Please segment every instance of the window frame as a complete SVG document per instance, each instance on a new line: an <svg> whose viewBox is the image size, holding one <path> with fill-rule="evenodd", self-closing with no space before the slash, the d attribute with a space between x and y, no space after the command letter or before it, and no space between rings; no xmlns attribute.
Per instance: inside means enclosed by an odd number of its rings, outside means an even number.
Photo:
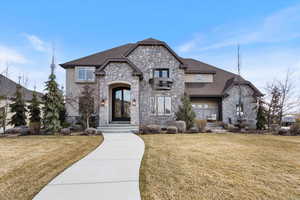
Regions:
<svg viewBox="0 0 300 200"><path fill-rule="evenodd" d="M239 116L239 112L242 117L244 114L244 104L242 103L240 104L236 104L236 112L237 116Z"/></svg>
<svg viewBox="0 0 300 200"><path fill-rule="evenodd" d="M172 115L172 97L170 96L154 96L150 97L150 114L153 116L168 116ZM163 112L159 112L159 98L163 98L163 103L162 103L163 108ZM166 104L166 99L170 100L169 101L169 105ZM165 112L168 110L169 110L169 113Z"/></svg>
<svg viewBox="0 0 300 200"><path fill-rule="evenodd" d="M95 67L91 66L78 66L75 68L75 72L76 82L95 82ZM85 75L84 79L80 79L79 74L80 70L84 70L84 77ZM92 75L93 73L92 77L93 77L92 79L88 79L88 73L86 72L91 71L92 71Z"/></svg>
<svg viewBox="0 0 300 200"><path fill-rule="evenodd" d="M153 78L170 78L170 69L168 68L154 68L153 71ZM163 71L166 71L167 73L167 77L163 77ZM158 70L158 75L159 73L158 77L156 76L155 75Z"/></svg>

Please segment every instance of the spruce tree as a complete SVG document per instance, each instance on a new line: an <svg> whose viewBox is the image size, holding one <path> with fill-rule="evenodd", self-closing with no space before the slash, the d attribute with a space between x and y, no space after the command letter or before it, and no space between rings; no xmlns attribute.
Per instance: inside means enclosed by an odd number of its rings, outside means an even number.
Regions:
<svg viewBox="0 0 300 200"><path fill-rule="evenodd" d="M268 127L272 126L270 125L272 124L279 124L280 122L280 100L282 95L279 88L277 86L273 86L271 89L271 100L268 106L268 113L267 115Z"/></svg>
<svg viewBox="0 0 300 200"><path fill-rule="evenodd" d="M9 104L10 110L13 114L10 121L9 120L9 124L14 126L15 127L19 126L26 125L26 114L27 110L26 107L21 91L21 86L18 84L16 88L16 91L15 96L13 99L13 103Z"/></svg>
<svg viewBox="0 0 300 200"><path fill-rule="evenodd" d="M190 100L188 96L184 95L181 100L182 101L182 105L180 105L176 114L176 118L177 120L181 120L186 122L186 126L188 130L189 129L193 127L195 118L196 116L195 112L193 110Z"/></svg>
<svg viewBox="0 0 300 200"><path fill-rule="evenodd" d="M63 87L59 92L60 96L59 94L59 100L61 104L61 105L59 113L59 118L61 126L63 127L67 125L66 119L67 117L67 112L65 106L65 102L63 94Z"/></svg>
<svg viewBox="0 0 300 200"><path fill-rule="evenodd" d="M265 127L267 123L267 113L266 108L265 108L262 100L259 100L258 104L257 117L257 121L256 126L258 130L262 130L266 128Z"/></svg>
<svg viewBox="0 0 300 200"><path fill-rule="evenodd" d="M34 91L32 95L32 99L31 103L28 107L30 116L30 122L39 122L39 123L41 122L41 118L40 113L41 115L40 107L40 103L37 97L37 93Z"/></svg>
<svg viewBox="0 0 300 200"><path fill-rule="evenodd" d="M45 90L46 92L43 98L44 105L43 110L44 114L43 121L44 127L47 133L54 133L60 130L61 126L59 118L59 114L63 105L62 106L61 100L61 96L60 91L59 91L57 82L55 81L56 77L52 72L50 76L49 75L49 79L46 83L46 87Z"/></svg>

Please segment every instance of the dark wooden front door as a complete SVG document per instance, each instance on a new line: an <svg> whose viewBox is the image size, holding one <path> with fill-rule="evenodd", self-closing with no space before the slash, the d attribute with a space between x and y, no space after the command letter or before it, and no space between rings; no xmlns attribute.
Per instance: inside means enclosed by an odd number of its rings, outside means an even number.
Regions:
<svg viewBox="0 0 300 200"><path fill-rule="evenodd" d="M117 87L119 88L114 88L112 91L112 120L115 121L130 121L130 109L131 99L130 88L122 87Z"/></svg>

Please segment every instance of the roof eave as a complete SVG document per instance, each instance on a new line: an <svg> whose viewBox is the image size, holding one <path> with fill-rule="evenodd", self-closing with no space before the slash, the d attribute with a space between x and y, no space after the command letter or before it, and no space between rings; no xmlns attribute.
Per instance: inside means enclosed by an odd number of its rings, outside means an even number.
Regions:
<svg viewBox="0 0 300 200"><path fill-rule="evenodd" d="M107 58L106 60L95 73L97 75L101 76L105 76L105 72L104 70L107 65L112 62L116 62L127 63L133 70L133 71L132 75L135 76L140 76L141 79L143 76L142 70L141 72L140 69L133 64L129 59L125 57L120 57L122 58Z"/></svg>

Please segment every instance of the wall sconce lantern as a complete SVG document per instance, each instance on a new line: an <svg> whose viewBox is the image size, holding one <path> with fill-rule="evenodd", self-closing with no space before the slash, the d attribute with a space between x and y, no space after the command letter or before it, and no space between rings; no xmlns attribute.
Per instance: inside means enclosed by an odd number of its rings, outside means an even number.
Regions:
<svg viewBox="0 0 300 200"><path fill-rule="evenodd" d="M105 106L105 99L102 99L100 104L101 106Z"/></svg>
<svg viewBox="0 0 300 200"><path fill-rule="evenodd" d="M136 99L133 99L132 104L134 106L136 106Z"/></svg>

